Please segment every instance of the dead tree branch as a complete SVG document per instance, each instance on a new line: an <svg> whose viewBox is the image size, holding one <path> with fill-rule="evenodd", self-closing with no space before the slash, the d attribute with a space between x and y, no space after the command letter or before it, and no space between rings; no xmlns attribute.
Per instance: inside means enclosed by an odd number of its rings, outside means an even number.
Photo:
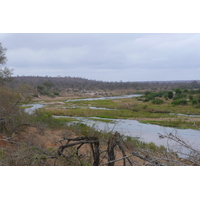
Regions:
<svg viewBox="0 0 200 200"><path fill-rule="evenodd" d="M100 157L99 142L100 142L98 138L94 137L79 137L75 138L65 138L59 142L64 141L66 141L66 144L59 147L58 152L58 156L62 156L68 160L70 157L64 155L63 151L67 148L74 146L79 145L76 149L76 154L79 158L78 152L81 147L85 144L90 144L92 150L93 158L94 162L93 163L94 166L98 166L99 164L99 155ZM72 141L75 143L70 143Z"/></svg>
<svg viewBox="0 0 200 200"><path fill-rule="evenodd" d="M126 159L125 159L126 157L130 164L131 165L133 165L129 158L126 155L122 145L122 139L120 133L116 132L115 133L113 136L112 135L108 142L108 146L107 150L108 156L108 166L114 166L114 162L111 162L115 160L115 154L114 150L117 145L121 151L123 155L123 162L125 167L126 163Z"/></svg>
<svg viewBox="0 0 200 200"><path fill-rule="evenodd" d="M133 156L133 154L132 154L125 156L121 158L111 161L105 163L99 164L102 165L106 165L110 163L113 163L119 161L123 159L123 160L131 156Z"/></svg>
<svg viewBox="0 0 200 200"><path fill-rule="evenodd" d="M156 166L156 165L159 166L166 166L166 165L160 162L156 159L154 158L155 159L151 158L149 157L151 156L145 155L145 156L140 153L136 151L137 152L132 152L132 156L133 155L143 160L147 161L152 164Z"/></svg>

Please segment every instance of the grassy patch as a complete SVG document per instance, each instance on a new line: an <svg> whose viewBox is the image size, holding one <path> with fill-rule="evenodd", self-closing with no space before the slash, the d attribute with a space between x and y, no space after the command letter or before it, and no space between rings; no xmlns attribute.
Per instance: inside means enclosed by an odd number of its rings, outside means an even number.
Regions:
<svg viewBox="0 0 200 200"><path fill-rule="evenodd" d="M199 128L200 126L200 122L196 122L197 127L195 125L194 127L194 123L186 120L187 119L169 119L167 120L158 120L160 121L152 120L138 120L142 123L146 123L158 125L166 127L172 127L182 129L197 129L198 126Z"/></svg>
<svg viewBox="0 0 200 200"><path fill-rule="evenodd" d="M53 117L56 119L60 121L61 122L66 122L67 124L67 122L80 121L74 118L72 118L68 117L70 118L66 117Z"/></svg>
<svg viewBox="0 0 200 200"><path fill-rule="evenodd" d="M30 116L33 118L31 119L32 123L37 123L46 125L50 128L52 129L56 129L65 128L67 125L68 120L59 118L57 119L52 116L52 115L45 113L41 112L37 112L37 116Z"/></svg>
<svg viewBox="0 0 200 200"><path fill-rule="evenodd" d="M151 101L147 102L140 101L136 98L128 98L124 99L118 99L100 100L82 101L66 102L65 105L60 105L63 107L69 107L67 108L62 108L55 105L51 105L47 107L40 109L40 110L48 115L64 116L77 117L97 117L101 118L114 119L129 119L148 118L149 120L139 122L155 124L168 127L183 128L191 128L195 129L195 127L192 127L192 122L187 121L186 118L181 118L175 115L171 115L170 113L178 114L178 113L190 115L191 114L197 115L200 114L200 108L194 108L191 104L183 105L179 105L175 106L171 104L172 100L168 99L169 100L163 100L163 104L153 104ZM92 109L86 108L90 106L94 107L115 109L117 110L110 110ZM160 120L151 120L151 118L158 119ZM69 108L73 106L78 108ZM168 120L165 119L168 118Z"/></svg>
<svg viewBox="0 0 200 200"><path fill-rule="evenodd" d="M74 106L81 106L79 107L84 106L82 107L87 106L97 107L104 108L109 108L114 109L118 107L119 103L115 102L112 100L93 100L89 101L89 100L84 101L85 100L81 101L68 102L64 105L67 107Z"/></svg>
<svg viewBox="0 0 200 200"><path fill-rule="evenodd" d="M42 108L41 111L51 115L63 116L67 116L86 117L98 117L103 118L118 119L137 118L149 118L154 117L152 118L168 117L172 118L177 116L173 116L167 113L152 113L143 111L139 112L137 112L130 110L126 109L114 110L101 110L95 109L81 108L73 109L67 108L69 109L50 108Z"/></svg>
<svg viewBox="0 0 200 200"><path fill-rule="evenodd" d="M114 121L113 120L105 119L100 119L92 118L88 118L91 120L95 121L99 121L107 123L114 123Z"/></svg>
<svg viewBox="0 0 200 200"><path fill-rule="evenodd" d="M34 106L21 106L18 108L23 109L30 108Z"/></svg>

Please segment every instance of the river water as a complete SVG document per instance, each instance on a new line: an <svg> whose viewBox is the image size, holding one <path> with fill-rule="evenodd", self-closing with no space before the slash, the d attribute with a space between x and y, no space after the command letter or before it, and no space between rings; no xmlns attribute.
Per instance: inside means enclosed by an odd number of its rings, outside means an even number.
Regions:
<svg viewBox="0 0 200 200"><path fill-rule="evenodd" d="M166 139L162 139L160 138L158 133L162 134L163 135L168 134L172 134L176 135L188 143L192 145L192 147L198 150L200 150L200 131L196 130L188 129L178 129L156 125L148 124L141 123L136 120L132 120L124 119L123 120L117 119L112 119L112 122L105 122L93 120L91 119L99 119L101 118L93 117L88 118L76 117L72 117L77 119L81 122L94 127L99 130L106 131L113 131L113 132L117 131L127 136L135 137L139 137L141 141L148 142L153 142L157 145L163 145L163 146L171 148L171 149L178 150L179 146L173 142L167 141ZM77 101L93 100L116 99L127 98L138 97L142 95L137 94L139 95L128 95L116 97L89 98L85 99L77 99L69 100L66 102ZM26 108L25 111L31 114L37 109L45 106L46 105L38 104L29 104L33 107L29 108ZM67 116L54 116L57 117L69 117ZM104 108L97 108L100 109L106 109ZM91 107L91 109L96 109L92 107ZM186 150L181 150L184 151Z"/></svg>
<svg viewBox="0 0 200 200"><path fill-rule="evenodd" d="M190 145L197 150L200 150L200 131L196 130L188 129L177 129L168 127L158 126L160 125L145 124L141 123L136 120L121 119L112 119L112 121L113 122L107 122L97 121L94 119L101 119L103 118L93 117L88 118L80 117L58 116L53 116L55 117L74 118L80 121L77 121L87 125L93 127L98 130L107 132L111 131L113 132L117 131L122 134L126 136L130 136L135 138L139 138L139 140L146 142L154 142L157 146L161 145L165 146L165 147L175 151L180 151L183 153L189 153L188 151L175 143L175 142L160 138L158 133L163 134L161 135L171 134L175 135L181 139L183 139L186 143ZM71 122L74 123L78 123L76 122ZM107 119L107 120L111 120L111 119ZM179 156L181 156L180 153Z"/></svg>
<svg viewBox="0 0 200 200"><path fill-rule="evenodd" d="M84 101L89 100L87 101L94 100L103 100L112 99L116 99L129 98L143 96L140 94L134 94L132 95L127 95L117 96L107 97L93 98L79 99L74 99L65 101L67 102L71 102L80 101Z"/></svg>
<svg viewBox="0 0 200 200"><path fill-rule="evenodd" d="M27 104L24 106L32 106L29 108L25 108L24 111L30 114L33 114L35 111L36 110L45 106L46 105L40 104Z"/></svg>

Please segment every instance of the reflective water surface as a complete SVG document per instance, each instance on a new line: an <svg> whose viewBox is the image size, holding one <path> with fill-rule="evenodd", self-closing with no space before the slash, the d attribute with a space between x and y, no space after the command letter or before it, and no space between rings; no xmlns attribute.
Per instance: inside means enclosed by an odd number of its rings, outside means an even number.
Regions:
<svg viewBox="0 0 200 200"><path fill-rule="evenodd" d="M88 118L80 117L71 117L79 120L79 122L95 127L97 130L106 131L113 131L113 132L117 131L127 136L135 137L139 137L141 141L148 142L153 142L157 145L162 145L166 147L174 148L176 151L179 146L175 147L175 143L171 141L167 141L166 139L162 139L160 138L158 133L163 134L161 135L169 134L173 134L181 138L189 144L190 144L196 149L200 150L200 131L191 129L177 129L169 127L165 127L157 125L147 124L141 123L136 120L121 119L112 119L114 121L110 122L105 122L93 120L91 119L101 119L103 118L93 117ZM70 118L69 116L54 116L57 117L65 117ZM78 122L73 122L76 123Z"/></svg>
<svg viewBox="0 0 200 200"><path fill-rule="evenodd" d="M80 101L84 101L99 100L103 100L112 99L116 99L129 98L143 96L140 94L134 94L132 95L127 95L117 96L107 97L93 98L79 99L75 99L65 101L67 102L71 102Z"/></svg>

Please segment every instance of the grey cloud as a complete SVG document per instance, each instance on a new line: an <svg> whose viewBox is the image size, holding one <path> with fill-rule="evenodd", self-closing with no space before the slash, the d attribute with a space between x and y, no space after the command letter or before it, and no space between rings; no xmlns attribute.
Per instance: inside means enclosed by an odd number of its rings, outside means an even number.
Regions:
<svg viewBox="0 0 200 200"><path fill-rule="evenodd" d="M32 34L0 34L0 42L8 49L7 53L8 61L7 65L14 68L16 75L47 75L52 76L56 75L69 76L78 76L92 79L117 81L120 80L128 81L147 80L164 80L189 79L198 77L194 71L199 69L200 59L200 34L110 34L61 34Z"/></svg>

